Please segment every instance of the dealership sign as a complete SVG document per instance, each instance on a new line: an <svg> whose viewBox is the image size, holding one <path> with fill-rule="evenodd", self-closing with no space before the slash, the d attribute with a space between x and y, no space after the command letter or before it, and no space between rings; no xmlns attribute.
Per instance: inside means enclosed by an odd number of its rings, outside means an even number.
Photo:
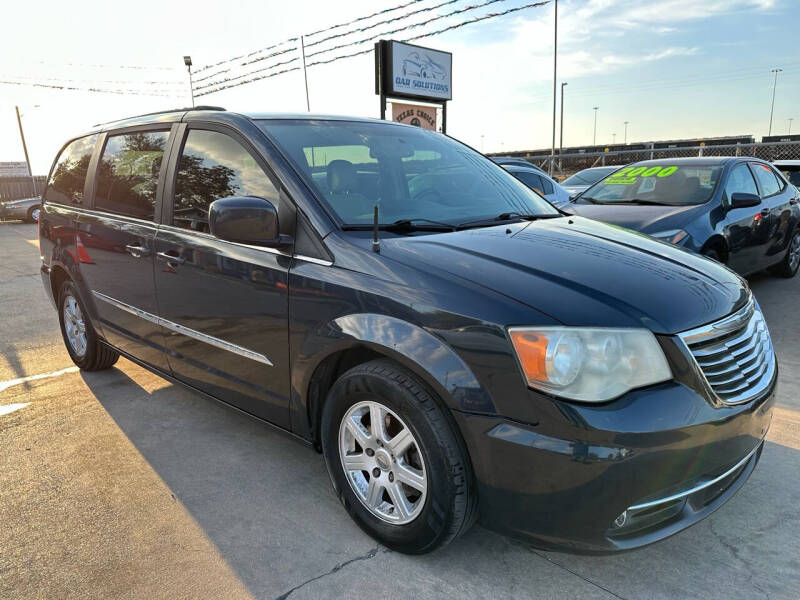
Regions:
<svg viewBox="0 0 800 600"><path fill-rule="evenodd" d="M408 124L435 131L436 129L436 107L398 103L392 102L392 121Z"/></svg>
<svg viewBox="0 0 800 600"><path fill-rule="evenodd" d="M452 53L391 40L382 40L376 44L376 93L388 96L440 102L444 102L452 99Z"/></svg>
<svg viewBox="0 0 800 600"><path fill-rule="evenodd" d="M26 162L22 162L0 161L0 177L25 177L30 176Z"/></svg>

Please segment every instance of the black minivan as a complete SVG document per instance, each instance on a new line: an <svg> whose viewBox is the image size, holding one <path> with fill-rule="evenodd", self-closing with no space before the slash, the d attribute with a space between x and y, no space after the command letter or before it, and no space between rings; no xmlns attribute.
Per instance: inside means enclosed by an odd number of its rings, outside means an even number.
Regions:
<svg viewBox="0 0 800 600"><path fill-rule="evenodd" d="M385 121L306 115L242 115L208 107L142 116L102 126L64 145L51 170L39 222L43 283L56 305L67 350L76 364L87 371L112 367L120 354L177 383L243 410L323 452L332 484L348 512L363 529L394 550L422 554L453 540L475 521L544 546L580 552L605 552L635 548L667 537L709 515L741 488L759 460L773 407L777 365L766 323L746 283L723 265L661 241L580 217L565 216L489 159L444 135Z"/></svg>

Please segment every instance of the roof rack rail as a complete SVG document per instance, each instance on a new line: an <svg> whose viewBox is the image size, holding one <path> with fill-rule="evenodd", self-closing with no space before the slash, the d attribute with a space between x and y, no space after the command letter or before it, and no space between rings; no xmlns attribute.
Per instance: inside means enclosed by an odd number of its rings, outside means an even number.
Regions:
<svg viewBox="0 0 800 600"><path fill-rule="evenodd" d="M203 110L214 111L227 111L224 107L209 105L197 105L199 106L178 108L163 110L126 117L103 123L94 124L93 127L96 127L124 120L168 113L195 111Z"/></svg>

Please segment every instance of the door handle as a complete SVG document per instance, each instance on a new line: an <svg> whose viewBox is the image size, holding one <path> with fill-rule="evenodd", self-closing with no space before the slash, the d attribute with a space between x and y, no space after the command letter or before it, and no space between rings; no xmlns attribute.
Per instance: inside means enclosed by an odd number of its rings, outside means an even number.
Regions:
<svg viewBox="0 0 800 600"><path fill-rule="evenodd" d="M134 244L130 244L125 246L126 251L134 258L141 258L150 255L150 251L147 247L139 246Z"/></svg>
<svg viewBox="0 0 800 600"><path fill-rule="evenodd" d="M156 256L161 259L166 261L170 266L174 266L181 265L185 263L186 259L177 255L173 254L169 252L157 252Z"/></svg>

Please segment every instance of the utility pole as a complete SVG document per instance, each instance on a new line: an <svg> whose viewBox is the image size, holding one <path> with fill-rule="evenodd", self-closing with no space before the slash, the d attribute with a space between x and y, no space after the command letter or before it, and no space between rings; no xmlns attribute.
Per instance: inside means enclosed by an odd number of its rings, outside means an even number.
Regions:
<svg viewBox="0 0 800 600"><path fill-rule="evenodd" d="M564 88L567 84L567 82L561 82L561 97L560 120L560 132L559 155L559 171L562 167L562 161L561 157L563 152L563 131L564 109Z"/></svg>
<svg viewBox="0 0 800 600"><path fill-rule="evenodd" d="M300 35L301 46L301 50L303 66L303 73L304 77L306 98L307 108L307 112L310 112L310 103L308 87L307 73L306 64L306 60L304 46L304 36Z"/></svg>
<svg viewBox="0 0 800 600"><path fill-rule="evenodd" d="M789 136L791 134L791 130L793 118L788 118L788 132Z"/></svg>
<svg viewBox="0 0 800 600"><path fill-rule="evenodd" d="M594 125L593 142L593 146L596 145L596 134L597 116L597 112L599 108L599 107L595 106L594 108L593 106L594 114Z"/></svg>
<svg viewBox="0 0 800 600"><path fill-rule="evenodd" d="M553 104L552 127L552 134L551 157L549 164L548 174L552 177L553 171L553 166L555 151L556 127L556 110L557 98L556 94L557 76L557 36L558 6L558 0L555 0L554 9L554 64L553 87Z"/></svg>
<svg viewBox="0 0 800 600"><path fill-rule="evenodd" d="M624 144L627 144L627 127L629 123L629 121L625 121L624 124Z"/></svg>
<svg viewBox="0 0 800 600"><path fill-rule="evenodd" d="M481 137L481 153L484 153L484 134L481 134L480 139Z"/></svg>
<svg viewBox="0 0 800 600"><path fill-rule="evenodd" d="M26 162L28 171L30 176L33 188L33 192L34 196L38 195L36 187L36 183L32 171L22 125L21 121L21 117L18 106L15 106L16 113L20 135L24 152Z"/></svg>
<svg viewBox="0 0 800 600"><path fill-rule="evenodd" d="M193 89L193 84L191 68L192 66L192 60L190 56L184 56L183 59L186 66L188 70L189 78L191 99L192 107L196 106L195 105Z"/></svg>
<svg viewBox="0 0 800 600"><path fill-rule="evenodd" d="M774 68L776 69L771 69L771 72L774 73L774 78L772 98L771 108L770 115L769 124L768 137L771 133L773 118L774 107L777 78L778 73L783 70L779 68Z"/></svg>
<svg viewBox="0 0 800 600"><path fill-rule="evenodd" d="M615 143L616 135L615 131L613 134L612 132L612 145L616 144Z"/></svg>

